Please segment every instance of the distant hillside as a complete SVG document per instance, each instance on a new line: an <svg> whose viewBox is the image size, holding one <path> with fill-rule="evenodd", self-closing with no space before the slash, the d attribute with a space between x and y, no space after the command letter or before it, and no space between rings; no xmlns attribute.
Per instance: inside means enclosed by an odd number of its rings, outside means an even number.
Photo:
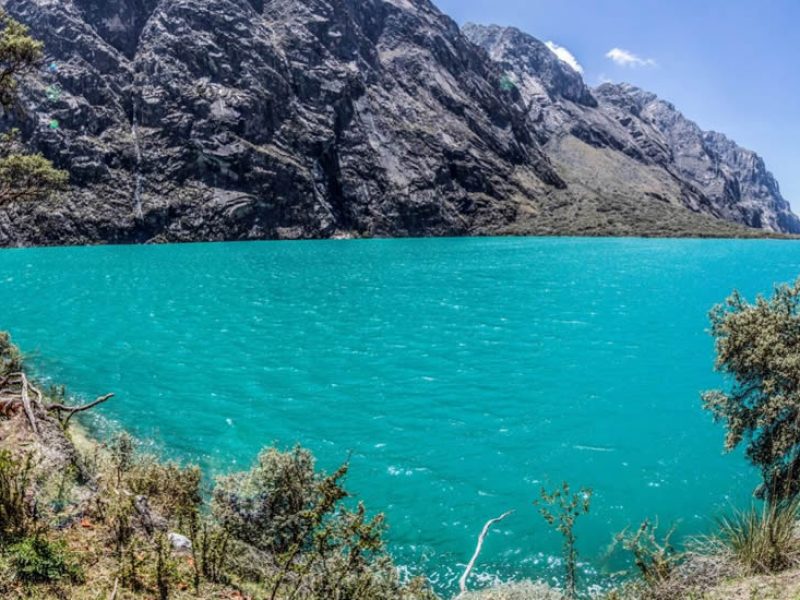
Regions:
<svg viewBox="0 0 800 600"><path fill-rule="evenodd" d="M595 91L537 40L513 29L470 26L462 30L426 0L2 0L0 4L45 42L49 63L26 86L26 117L8 116L2 124L21 128L29 144L72 173L72 189L52 204L0 210L0 245L380 236L521 234L618 235L758 235L764 232L800 232L800 225L760 158L718 135L705 133L661 100L629 86L602 86Z"/></svg>

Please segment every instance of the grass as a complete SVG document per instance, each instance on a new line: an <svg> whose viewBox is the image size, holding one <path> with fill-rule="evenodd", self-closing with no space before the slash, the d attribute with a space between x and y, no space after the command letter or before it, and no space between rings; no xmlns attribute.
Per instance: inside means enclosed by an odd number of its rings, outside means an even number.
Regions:
<svg viewBox="0 0 800 600"><path fill-rule="evenodd" d="M800 565L800 538L798 534L797 520L800 509L800 497L787 502L776 504L765 504L760 507L752 505L749 509L736 511L730 516L719 519L719 531L711 546L728 552L750 574L760 574L777 573Z"/></svg>

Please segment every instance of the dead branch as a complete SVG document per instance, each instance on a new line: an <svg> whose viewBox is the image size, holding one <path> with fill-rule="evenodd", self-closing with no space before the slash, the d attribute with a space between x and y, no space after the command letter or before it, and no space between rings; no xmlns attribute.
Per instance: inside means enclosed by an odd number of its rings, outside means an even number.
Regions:
<svg viewBox="0 0 800 600"><path fill-rule="evenodd" d="M65 427L75 414L89 410L105 402L115 395L109 394L100 397L90 403L80 406L68 406L57 403L44 405L44 396L38 388L29 381L24 372L6 374L0 382L0 414L7 416L14 414L21 410L25 412L26 417L34 433L38 435L37 413L42 414L49 412L56 412ZM62 419L63 414L67 416Z"/></svg>
<svg viewBox="0 0 800 600"><path fill-rule="evenodd" d="M36 398L36 402L37 408L41 411L46 411L45 407L43 403L43 395L41 391L34 385L28 381L28 386L34 393Z"/></svg>
<svg viewBox="0 0 800 600"><path fill-rule="evenodd" d="M21 375L22 384L21 382L21 398L23 407L34 434L38 436L38 429L35 416L29 395L29 384L26 376L23 372Z"/></svg>
<svg viewBox="0 0 800 600"><path fill-rule="evenodd" d="M71 418L71 417L78 413L89 410L101 404L115 396L111 393L100 397L94 401L85 405L79 406L67 406L60 404L51 404L46 406L46 410L51 411L57 411L60 413L67 413L67 415L63 422L66 426Z"/></svg>
<svg viewBox="0 0 800 600"><path fill-rule="evenodd" d="M485 539L491 527L500 522L512 514L515 511L511 510L498 517L487 521L482 530L479 536L475 551L464 572L459 581L459 586L460 592L456 600L467 593L467 580L480 554Z"/></svg>

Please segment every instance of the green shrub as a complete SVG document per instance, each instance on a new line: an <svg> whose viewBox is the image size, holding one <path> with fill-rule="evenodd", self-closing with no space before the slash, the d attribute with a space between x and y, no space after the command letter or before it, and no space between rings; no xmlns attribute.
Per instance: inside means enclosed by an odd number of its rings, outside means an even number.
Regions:
<svg viewBox="0 0 800 600"><path fill-rule="evenodd" d="M115 436L111 441L109 445L109 449L117 480L117 484L121 486L123 477L133 466L136 452L134 440L126 431Z"/></svg>
<svg viewBox="0 0 800 600"><path fill-rule="evenodd" d="M198 524L193 524L191 533L193 560L197 581L201 574L211 582L218 583L223 582L228 558L230 536L227 531L213 526L206 522Z"/></svg>
<svg viewBox="0 0 800 600"><path fill-rule="evenodd" d="M20 352L12 342L8 333L4 332L0 332L0 378L4 377L11 373L22 371L22 358Z"/></svg>
<svg viewBox="0 0 800 600"><path fill-rule="evenodd" d="M202 474L200 468L195 466L183 467L173 462L162 463L154 456L144 456L135 458L125 477L126 488L135 496L147 496L153 507L157 509L162 516L171 521L175 519L178 529L187 531L198 516L202 502L201 488Z"/></svg>
<svg viewBox="0 0 800 600"><path fill-rule="evenodd" d="M347 470L347 464L328 476L314 471L314 458L309 451L297 447L286 453L271 448L261 453L255 466L249 471L220 478L213 493L212 508L213 516L228 535L209 534L210 530L199 531L201 561L204 573L208 569L217 570L225 564L242 579L256 582L261 593L270 599L317 600L323 598L338 598L354 600L435 600L435 596L424 580L401 582L394 564L385 552L382 538L385 527L382 514L370 518L360 503L354 511L343 507L342 502L348 495L341 484Z"/></svg>
<svg viewBox="0 0 800 600"><path fill-rule="evenodd" d="M219 523L233 536L266 552L277 553L287 552L296 544L303 544L310 533L304 516L317 503L321 478L315 471L314 458L308 450L297 447L288 452L282 452L272 447L261 452L254 467L249 471L232 474L217 480L212 499L212 513ZM346 493L338 486L337 491L338 499L345 497Z"/></svg>
<svg viewBox="0 0 800 600"><path fill-rule="evenodd" d="M162 532L156 539L155 552L156 550L156 567L155 574L156 584L160 600L168 600L172 583L177 575L177 569L176 562L173 557L170 544L166 536Z"/></svg>
<svg viewBox="0 0 800 600"><path fill-rule="evenodd" d="M83 574L78 564L72 559L63 542L51 542L40 536L33 536L25 539L9 548L10 554L17 578L21 581L28 583L42 583L53 582L65 579L75 582L83 581Z"/></svg>

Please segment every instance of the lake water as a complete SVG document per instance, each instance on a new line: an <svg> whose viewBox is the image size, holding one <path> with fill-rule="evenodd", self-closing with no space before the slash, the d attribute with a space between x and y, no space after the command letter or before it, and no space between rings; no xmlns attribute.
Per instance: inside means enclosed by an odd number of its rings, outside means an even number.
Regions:
<svg viewBox="0 0 800 600"><path fill-rule="evenodd" d="M244 243L173 246L0 250L0 323L33 358L36 369L84 399L115 391L95 427L123 427L161 447L165 453L202 464L211 474L246 467L263 445L301 443L314 450L324 468L333 469L353 452L349 488L373 510L388 514L390 550L409 570L427 572L441 590L452 589L485 521L511 508L517 511L490 534L477 569L482 577L557 576L560 539L548 530L532 503L543 484L554 487L563 480L595 489L591 514L578 522L579 549L594 582L620 565L606 553L615 531L657 515L664 528L674 521L685 534L706 531L715 515L747 500L757 477L739 455L722 455L723 433L700 408L699 391L720 383L712 371L714 345L707 333L707 311L736 287L750 295L800 274L800 245L791 242L604 239L447 239Z"/></svg>

